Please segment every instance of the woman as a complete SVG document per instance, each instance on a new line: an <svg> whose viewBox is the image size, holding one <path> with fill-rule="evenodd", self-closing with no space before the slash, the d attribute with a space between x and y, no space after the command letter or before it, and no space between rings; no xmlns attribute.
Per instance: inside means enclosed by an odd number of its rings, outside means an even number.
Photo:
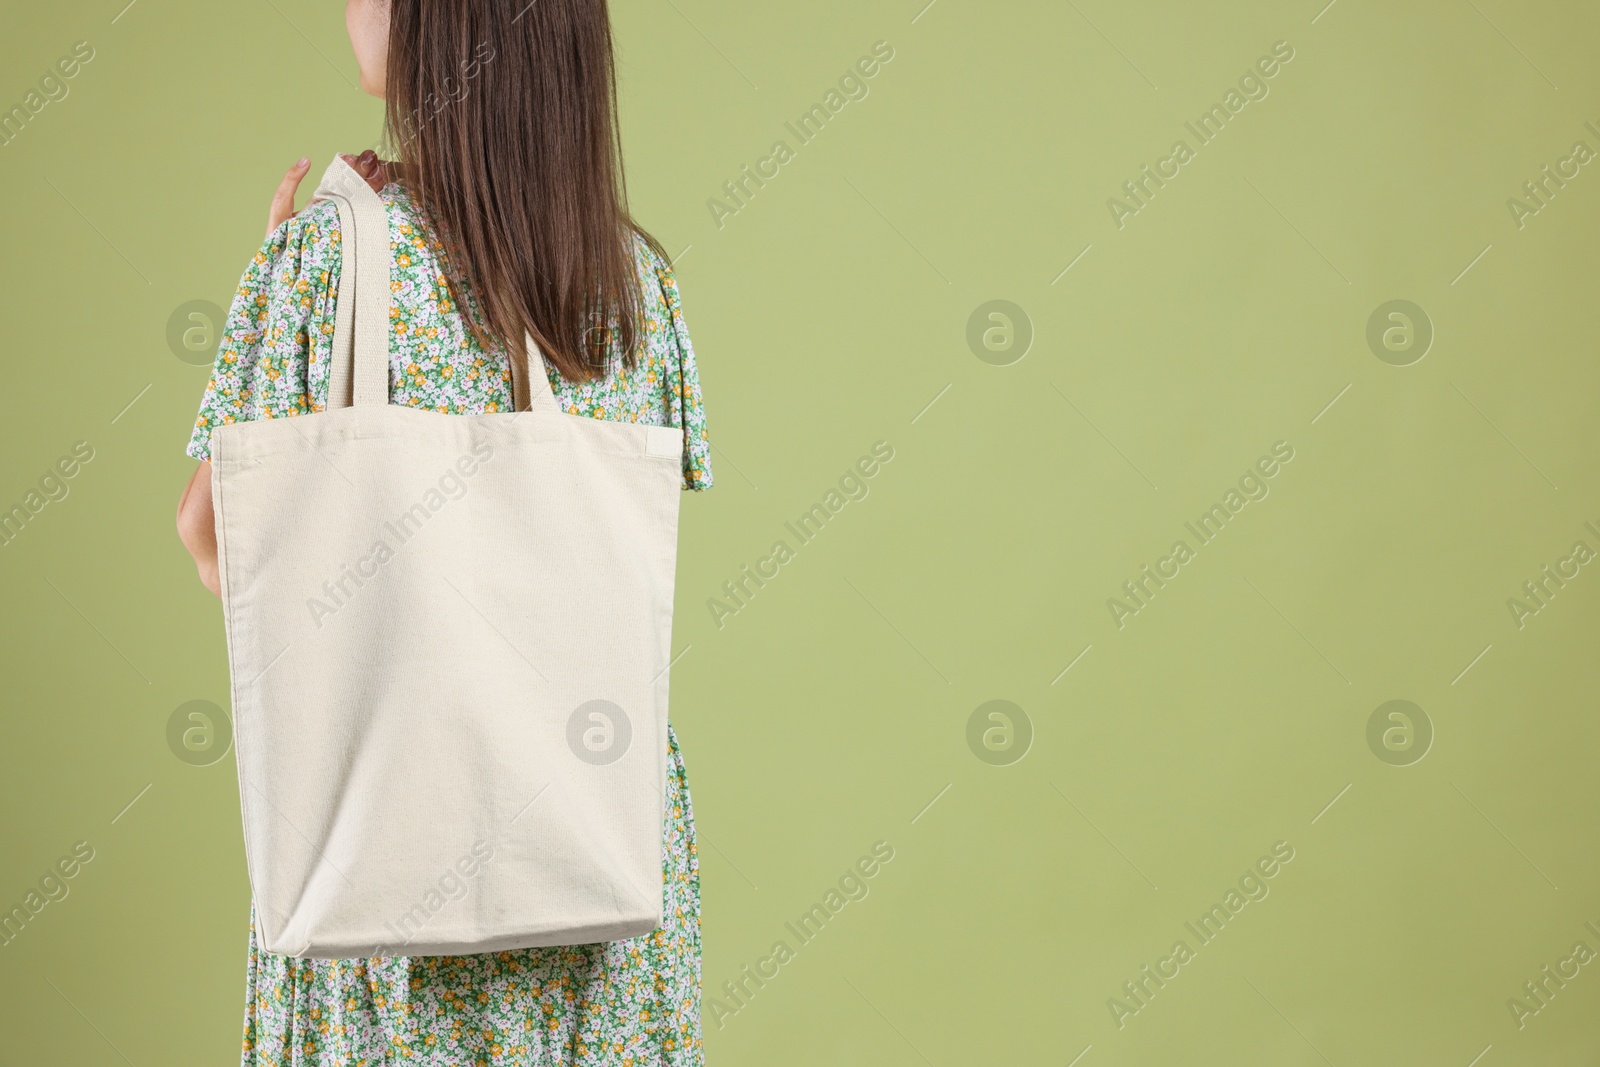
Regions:
<svg viewBox="0 0 1600 1067"><path fill-rule="evenodd" d="M704 490L713 483L696 366L672 273L660 247L628 217L617 146L611 41L605 0L347 0L346 21L365 90L386 100L386 131L397 161L346 157L382 196L393 236L390 401L455 414L511 410L510 368L526 330L541 345L555 397L571 414L683 427L683 488ZM252 911L243 1058L247 1065L462 1064L701 1064L699 886L694 827L683 762L669 725L668 790L664 832L665 920L655 933L620 942L453 957L302 960L262 952ZM179 502L178 528L208 589L219 591L208 456L212 428L239 420L293 416L325 408L341 255L338 210L317 201L295 216L292 202L310 163L302 159L285 177L271 206L268 239L246 269L232 307L187 453L202 461Z"/></svg>

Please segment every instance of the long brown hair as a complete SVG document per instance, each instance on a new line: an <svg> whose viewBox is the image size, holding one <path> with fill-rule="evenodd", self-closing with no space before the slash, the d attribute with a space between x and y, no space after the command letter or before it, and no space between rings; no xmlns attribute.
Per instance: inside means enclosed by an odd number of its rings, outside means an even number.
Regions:
<svg viewBox="0 0 1600 1067"><path fill-rule="evenodd" d="M603 375L608 351L619 349L632 366L641 307L633 244L637 235L660 254L662 248L636 225L628 212L617 121L613 47L606 0L391 0L386 125L389 150L399 159L399 174L446 250L447 276L453 289L467 283L483 319L477 323L458 300L473 330L520 356L526 330L564 377L578 382Z"/></svg>

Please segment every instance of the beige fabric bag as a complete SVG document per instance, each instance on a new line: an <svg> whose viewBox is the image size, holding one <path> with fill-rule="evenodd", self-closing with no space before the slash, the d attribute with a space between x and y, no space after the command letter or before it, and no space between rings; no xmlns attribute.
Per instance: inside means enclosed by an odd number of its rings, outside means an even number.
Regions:
<svg viewBox="0 0 1600 1067"><path fill-rule="evenodd" d="M225 425L213 437L213 484L246 851L262 947L273 953L317 958L457 954L616 940L649 932L661 921L663 816L671 623L683 436L680 429L601 421L558 410L542 364L513 370L517 411L469 417L388 405L391 244L386 209L351 167L335 158L316 195L338 204L344 249L328 410L306 416Z"/></svg>

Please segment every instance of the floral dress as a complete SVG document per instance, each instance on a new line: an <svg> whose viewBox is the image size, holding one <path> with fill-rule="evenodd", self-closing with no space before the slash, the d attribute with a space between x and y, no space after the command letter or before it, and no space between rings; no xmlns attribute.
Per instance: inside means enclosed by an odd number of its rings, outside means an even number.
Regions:
<svg viewBox="0 0 1600 1067"><path fill-rule="evenodd" d="M702 1065L700 896L696 839L685 770L675 733L669 723L668 784L663 833L664 921L659 930L625 941L467 956L302 960L262 951L251 911L242 1060L243 1067L375 1067L380 1064L637 1067ZM341 256L338 212L331 203L318 201L274 231L248 266L237 289L187 452L207 460L211 431L220 424L322 411L326 404ZM479 315L470 291L461 295L462 309L445 280L444 254L401 185L392 182L382 193L392 233L390 402L447 413L512 411L509 363L503 350L482 348L464 317ZM709 446L695 361L671 267L641 240L635 244L643 318L633 369L612 352L604 377L576 385L549 371L555 399L571 414L684 428L683 487L702 491L712 485Z"/></svg>

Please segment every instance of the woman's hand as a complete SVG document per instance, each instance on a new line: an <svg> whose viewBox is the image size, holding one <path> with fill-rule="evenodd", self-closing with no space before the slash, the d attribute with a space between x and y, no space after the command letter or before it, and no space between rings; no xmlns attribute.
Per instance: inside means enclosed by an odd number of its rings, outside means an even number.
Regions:
<svg viewBox="0 0 1600 1067"><path fill-rule="evenodd" d="M211 482L211 466L209 461L202 461L183 490L177 510L177 527L180 539L193 558L201 581L213 594L221 596L215 529L215 521Z"/></svg>
<svg viewBox="0 0 1600 1067"><path fill-rule="evenodd" d="M294 203L299 186L309 170L310 163L308 158L303 157L288 170L276 190L270 205L267 232L268 237L284 222L295 215ZM380 192L388 180L390 165L377 157L375 152L369 149L359 155L341 154L341 158L361 175L375 192Z"/></svg>

